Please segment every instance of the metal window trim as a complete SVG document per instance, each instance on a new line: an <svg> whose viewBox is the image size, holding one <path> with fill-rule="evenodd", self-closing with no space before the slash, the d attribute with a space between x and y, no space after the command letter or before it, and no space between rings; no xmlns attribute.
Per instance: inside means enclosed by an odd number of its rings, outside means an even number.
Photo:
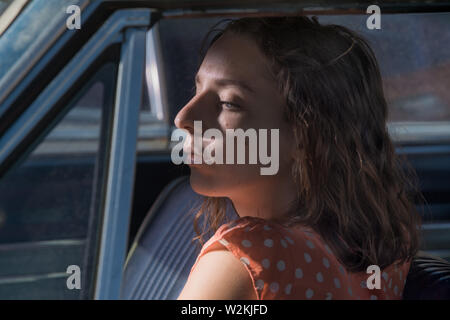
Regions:
<svg viewBox="0 0 450 320"><path fill-rule="evenodd" d="M1 14L0 15L0 37L7 30L12 23L26 6L29 2L29 0L16 0L11 3L7 6L5 11Z"/></svg>
<svg viewBox="0 0 450 320"><path fill-rule="evenodd" d="M121 59L119 69L115 103L110 156L108 167L106 195L100 245L100 252L95 289L95 299L119 299L123 268L125 261L134 183L136 152L140 105L143 88L145 60L145 42L146 30L142 28L132 28L125 31L125 41L122 46Z"/></svg>
<svg viewBox="0 0 450 320"><path fill-rule="evenodd" d="M0 139L0 164L2 164L29 135L33 128L51 111L55 105L61 98L74 84L77 80L100 55L109 46L115 43L122 42L122 31L128 27L148 27L150 20L150 9L125 9L116 12L107 20L99 30L40 94L38 97L11 126Z"/></svg>
<svg viewBox="0 0 450 320"><path fill-rule="evenodd" d="M159 24L157 23L147 32L146 39L146 61L145 72L148 94L150 101L151 113L157 122L163 122L168 124L167 93L163 63L163 57L161 47L159 32Z"/></svg>

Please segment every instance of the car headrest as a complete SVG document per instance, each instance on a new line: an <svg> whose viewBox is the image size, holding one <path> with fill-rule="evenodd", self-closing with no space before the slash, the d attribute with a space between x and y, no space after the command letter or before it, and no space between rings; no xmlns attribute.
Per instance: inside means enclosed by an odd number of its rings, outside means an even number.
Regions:
<svg viewBox="0 0 450 320"><path fill-rule="evenodd" d="M135 300L144 299L155 300L176 299L184 286L186 282L192 266L201 249L197 243L193 243L192 239L196 236L193 226L194 217L205 197L195 193L190 186L188 177L182 177L173 181L162 191L144 219L134 240L126 260L121 288L120 299L130 299ZM230 203L228 202L227 219L235 219L237 216ZM205 236L205 241L214 234L210 233ZM199 226L202 226L203 220L199 219Z"/></svg>

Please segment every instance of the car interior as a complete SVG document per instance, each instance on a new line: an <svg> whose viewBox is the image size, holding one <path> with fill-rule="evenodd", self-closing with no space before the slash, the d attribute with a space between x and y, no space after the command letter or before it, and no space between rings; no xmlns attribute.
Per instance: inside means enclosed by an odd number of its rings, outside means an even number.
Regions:
<svg viewBox="0 0 450 320"><path fill-rule="evenodd" d="M414 23L400 41L392 32L382 38L360 28L362 16L320 16L318 21L345 25L364 33L372 42L381 66L386 88L386 95L391 107L390 128L399 154L414 168L425 202L417 205L423 217L424 244L413 265L405 288L404 299L449 299L450 253L449 247L450 241L449 223L450 217L450 147L447 141L450 128L434 128L427 132L426 126L437 120L449 119L450 114L448 93L441 92L440 84L450 79L450 66L441 46L431 49L433 44L417 38L417 30L433 30L445 15L431 15L425 16L387 16L384 21L393 29L414 19ZM124 273L121 297L125 299L176 299L186 280L199 249L188 242L195 236L192 226L192 218L185 220L176 219L197 206L201 199L188 185L188 168L173 166L168 159L164 162L150 164L138 160L132 218L130 229L129 251ZM160 21L160 29L164 59L169 91L174 82L173 94L169 94L172 118L189 98L189 78L193 78L197 61L187 66L186 59L176 59L190 47L199 47L199 38L192 38L206 33L206 26L215 24L219 19L203 19L199 21L180 19L176 21ZM421 61L417 60L416 51L428 47L427 54L432 52L440 57L423 56ZM194 30L188 37L178 32L182 25L191 25ZM434 62L442 67L437 78L431 79L430 74L436 75ZM169 175L155 176L156 166ZM431 103L425 112L423 104L428 98ZM160 230L165 236L158 238L154 230ZM428 80L427 89L420 89L423 82ZM145 183L152 180L150 191ZM388 52L400 52L404 55L389 54ZM177 230L171 237L169 230ZM160 193L162 185L168 186ZM440 115L432 115L433 110ZM233 211L229 217L235 216Z"/></svg>
<svg viewBox="0 0 450 320"><path fill-rule="evenodd" d="M30 55L17 45L13 58L7 55L8 42L16 39L18 30L27 30L31 36L20 41L40 41L46 33L38 37L31 29L45 28L45 19L37 21L35 26L28 26L20 19L0 37L0 77L0 299L90 299L108 291L108 287L95 288L95 281L108 274L120 284L120 299L177 299L201 248L194 239L193 218L203 199L189 185L189 168L185 165L174 165L171 160L171 135L174 117L193 95L194 77L198 67L203 38L210 28L224 18L281 14L269 8L262 13L247 10L198 12L155 14L156 18L149 28L147 19L125 35L112 37L108 43L102 41L128 23L147 17L147 12L131 9L124 3L108 7L110 11L95 11L82 30L72 38L64 35L44 52L43 57L15 89L6 94L6 79L17 71L9 68L16 65L16 57ZM432 11L383 13L382 31L366 28L367 15L342 8L328 12L317 10L319 23L343 25L363 35L371 44L380 65L386 98L390 109L388 126L398 154L414 169L424 201L417 200L417 207L423 218L421 250L413 263L405 285L403 299L450 299L450 91L450 13ZM131 97L138 119L136 147L123 141L122 146L135 149L135 167L122 170L128 174L113 181L130 185L131 208L125 208L121 221L102 216L109 169L104 164L113 152L107 147L112 139L116 91L126 77L140 78L122 70L122 56L135 58L124 61L137 70L143 69L143 87L129 89L142 94ZM124 262L108 271L107 264L115 259L106 257L100 250L100 243L109 243L113 247L125 237ZM65 270L69 264L81 264L83 271L82 290L68 290L60 283L68 277ZM23 10L22 18L39 14L58 15L42 1L33 1ZM24 139L7 157L3 155L13 140L27 125L31 128ZM124 234L104 233L107 223L123 228ZM44 114L39 121L27 117L27 109ZM236 219L237 213L229 205L227 219ZM128 41L140 44L144 48L121 45ZM59 96L47 93L56 88L62 92ZM118 188L115 195L120 198L125 190ZM45 114L39 103L50 106ZM145 53L140 60L133 50ZM36 42L33 48L45 50Z"/></svg>

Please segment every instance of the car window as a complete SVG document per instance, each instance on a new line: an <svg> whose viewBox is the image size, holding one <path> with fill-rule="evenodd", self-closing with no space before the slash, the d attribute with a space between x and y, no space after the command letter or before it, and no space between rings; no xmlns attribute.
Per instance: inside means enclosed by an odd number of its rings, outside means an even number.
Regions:
<svg viewBox="0 0 450 320"><path fill-rule="evenodd" d="M29 2L17 18L12 23L0 37L0 92L16 74L21 72L33 62L38 57L41 52L47 48L49 42L49 38L56 36L65 30L65 20L68 16L66 12L68 5L75 5L81 6L87 1L83 0L64 0L58 1L38 0L34 0Z"/></svg>
<svg viewBox="0 0 450 320"><path fill-rule="evenodd" d="M74 299L92 297L94 280L95 262L98 252L98 228L100 224L101 191L105 169L104 160L106 155L105 140L110 117L108 110L113 110L114 92L114 81L117 69L115 63L105 63L72 99L62 115L58 117L43 136L39 138L26 156L0 179L0 299ZM79 267L81 278L81 289L69 289L66 282L68 278L67 268L73 265Z"/></svg>
<svg viewBox="0 0 450 320"><path fill-rule="evenodd" d="M352 15L319 15L319 22L325 24L337 24L345 26L363 35L369 42L378 60L383 79L384 90L389 109L389 128L393 139L399 143L431 143L445 141L450 141L450 93L447 87L450 80L450 13L426 13L424 14L382 14L381 30L369 30L366 25L367 15L356 14ZM164 61L167 77L168 104L170 109L171 123L178 110L192 97L195 73L197 66L201 41L210 27L222 19L215 18L178 18L163 20L159 23Z"/></svg>

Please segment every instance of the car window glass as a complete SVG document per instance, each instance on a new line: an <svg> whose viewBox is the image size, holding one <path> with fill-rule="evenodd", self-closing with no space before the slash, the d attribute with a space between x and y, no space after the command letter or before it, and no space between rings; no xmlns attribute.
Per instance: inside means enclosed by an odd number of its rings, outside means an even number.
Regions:
<svg viewBox="0 0 450 320"><path fill-rule="evenodd" d="M450 92L447 87L450 80L450 13L427 13L423 14L381 14L381 29L369 30L366 25L368 15L319 15L319 22L325 24L339 24L358 32L368 40L378 60L383 79L384 90L389 109L389 127L393 139L398 142L420 142L431 143L445 140L450 141ZM171 125L178 110L187 103L193 94L194 77L198 63L201 41L210 28L222 18L181 18L161 20L160 25L161 41L167 80L168 101Z"/></svg>
<svg viewBox="0 0 450 320"><path fill-rule="evenodd" d="M0 299L77 299L91 296L95 270L93 262L98 253L98 229L100 217L101 189L104 173L105 148L103 142L106 136L104 131L108 121L107 110L111 110L114 99L114 90L113 83L116 73L116 64L108 63L99 69L76 95L68 105L64 115L58 117L57 122L43 137L39 139L27 156L9 170L0 180ZM66 282L68 278L67 268L72 265L80 267L81 289L69 289Z"/></svg>
<svg viewBox="0 0 450 320"><path fill-rule="evenodd" d="M17 71L16 64L28 65L35 57L34 52L45 46L49 36L55 34L57 30L61 29L61 25L57 24L67 16L66 8L71 5L81 5L83 0L62 0L58 1L38 0L33 0L27 5L16 19L0 37L0 79L6 79L5 75L7 75L15 69ZM0 81L1 85L5 84Z"/></svg>

